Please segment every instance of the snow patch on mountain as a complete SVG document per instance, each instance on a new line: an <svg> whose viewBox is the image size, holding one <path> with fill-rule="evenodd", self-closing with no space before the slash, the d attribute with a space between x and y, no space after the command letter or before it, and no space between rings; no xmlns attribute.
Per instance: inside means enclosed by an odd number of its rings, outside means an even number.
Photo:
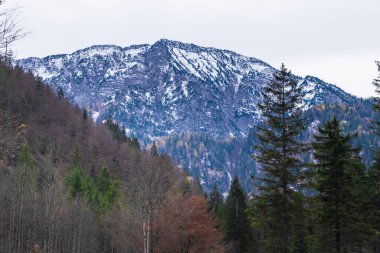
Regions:
<svg viewBox="0 0 380 253"><path fill-rule="evenodd" d="M249 129L262 119L257 105L261 99L261 87L271 80L275 69L266 63L255 58L243 56L231 51L204 47L163 39L152 45L136 45L128 47L122 47L110 45L100 45L78 50L73 53L50 56L43 58L30 58L17 60L16 64L40 77L55 89L62 88L67 98L74 103L89 109L94 120L102 120L112 118L128 128L130 134L142 138L148 136L154 138L167 135L168 133L193 132L202 132L219 138L242 137L247 136ZM308 76L298 79L308 92L305 101L306 109L318 104L332 102L345 102L353 97L332 84L326 83L315 77Z"/></svg>

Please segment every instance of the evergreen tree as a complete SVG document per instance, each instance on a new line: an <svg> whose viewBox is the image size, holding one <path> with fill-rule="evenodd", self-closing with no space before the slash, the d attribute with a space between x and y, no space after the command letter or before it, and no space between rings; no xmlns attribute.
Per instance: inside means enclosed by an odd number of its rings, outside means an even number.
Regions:
<svg viewBox="0 0 380 253"><path fill-rule="evenodd" d="M299 193L300 175L300 170L302 163L298 157L305 150L305 145L298 140L302 131L304 130L304 120L302 117L303 100L305 93L303 88L286 68L282 65L281 69L274 74L273 80L266 85L261 92L263 99L259 107L264 118L264 124L258 127L258 133L259 145L255 146L258 154L253 157L261 164L263 173L262 184L259 186L260 194L258 202L263 206L257 210L265 211L266 223L266 237L265 239L266 251L271 252L302 252L302 250L295 248L291 250L292 246L299 244L299 238L292 236L292 232L297 230L292 228L292 222L298 222L297 227L301 225L298 220L296 212L302 212L302 203L296 203L303 200ZM292 238L298 242L291 242ZM305 246L298 245L302 248Z"/></svg>
<svg viewBox="0 0 380 253"><path fill-rule="evenodd" d="M376 154L375 160L373 164L369 169L368 174L368 215L368 223L370 226L370 230L372 233L371 240L373 244L374 252L380 252L380 150Z"/></svg>
<svg viewBox="0 0 380 253"><path fill-rule="evenodd" d="M36 188L36 170L33 159L31 152L30 154L29 146L25 143L22 147L20 155L18 160L17 173L18 177L19 189L22 195L22 193L25 187L27 187L35 192Z"/></svg>
<svg viewBox="0 0 380 253"><path fill-rule="evenodd" d="M117 199L119 195L119 191L120 185L118 181L112 179L106 166L101 169L99 174L94 177L87 176L81 165L77 161L73 162L76 164L69 174L65 179L66 184L70 197L74 199L81 197L85 198L89 204L97 214L101 214L110 209Z"/></svg>
<svg viewBox="0 0 380 253"><path fill-rule="evenodd" d="M89 177L86 176L82 168L75 167L65 179L66 184L70 197L74 199L78 197L85 197L87 194L91 186L90 185L90 181Z"/></svg>
<svg viewBox="0 0 380 253"><path fill-rule="evenodd" d="M120 142L124 142L128 141L126 139L125 132L121 129L119 125L110 118L108 119L107 120L105 124L109 128L113 135L116 140Z"/></svg>
<svg viewBox="0 0 380 253"><path fill-rule="evenodd" d="M209 205L208 211L213 213L220 218L220 214L223 204L223 197L219 191L219 190L216 184L215 183L210 193L209 199L208 202L208 207Z"/></svg>
<svg viewBox="0 0 380 253"><path fill-rule="evenodd" d="M373 245L375 252L380 252L380 148L377 148L375 154L374 161L368 172L369 202L369 217L372 231L373 235ZM377 96L373 98L373 106L374 110L378 113L376 120L374 121L376 134L380 137L380 119L379 115L380 111L380 62L376 62L379 74L379 76L373 80L373 84L375 87L375 92Z"/></svg>
<svg viewBox="0 0 380 253"><path fill-rule="evenodd" d="M318 212L318 216L320 224L320 236L326 252L346 252L353 243L350 240L358 241L360 228L362 201L361 187L364 171L357 154L357 149L353 148L350 143L354 135L343 135L339 122L335 117L330 121L326 122L322 128L318 128L319 134L314 136L316 141L312 145L314 158L317 160L315 165L317 169L315 181L318 194L317 199L319 208ZM330 240L334 241L332 245L324 243Z"/></svg>
<svg viewBox="0 0 380 253"><path fill-rule="evenodd" d="M380 62L376 62L379 74L379 76L373 80L373 84L375 87L375 93L377 96L378 97L373 97L373 107L376 112L380 112ZM376 124L378 132L377 133L379 136L380 132L380 121L378 118L374 123Z"/></svg>
<svg viewBox="0 0 380 253"><path fill-rule="evenodd" d="M77 142L73 156L73 164L70 168L70 172L69 174L65 179L66 185L68 189L69 195L74 199L77 197L81 196L83 197L86 193L89 187L90 182L86 175L85 175L82 162L82 156L80 150L79 145Z"/></svg>
<svg viewBox="0 0 380 253"><path fill-rule="evenodd" d="M97 213L102 213L107 210L110 209L117 199L119 192L119 183L117 180L113 180L107 168L102 167L99 174L94 181L91 181L91 185L90 189L88 193L89 197L89 201Z"/></svg>
<svg viewBox="0 0 380 253"><path fill-rule="evenodd" d="M215 216L216 220L216 228L222 232L223 230L225 218L225 206L224 199L221 193L220 193L216 183L215 183L210 193L208 200L208 207L207 211Z"/></svg>
<svg viewBox="0 0 380 253"><path fill-rule="evenodd" d="M226 207L225 214L224 228L225 236L225 241L231 245L233 252L237 252L242 253L251 251L252 243L252 236L248 218L246 211L247 205L246 200L246 196L239 182L238 178L234 178L231 185L228 196L226 200L225 209Z"/></svg>
<svg viewBox="0 0 380 253"><path fill-rule="evenodd" d="M124 142L140 151L140 145L138 139L134 137L127 137L125 127L123 126L120 127L117 122L114 122L111 118L107 120L105 124L109 129L112 133L115 139L120 142Z"/></svg>

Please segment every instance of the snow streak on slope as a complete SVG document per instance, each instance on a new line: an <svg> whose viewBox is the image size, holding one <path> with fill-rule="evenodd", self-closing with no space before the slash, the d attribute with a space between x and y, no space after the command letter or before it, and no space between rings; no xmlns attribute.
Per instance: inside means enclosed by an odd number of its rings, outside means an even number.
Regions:
<svg viewBox="0 0 380 253"><path fill-rule="evenodd" d="M260 93L261 87L270 80L275 69L267 64L257 59L240 55L231 51L209 48L163 39L152 45L137 45L124 48L110 45L93 46L70 54L49 56L44 58L30 58L19 60L17 64L39 76L55 88L61 87L71 101L91 111L95 120L102 120L111 117L127 126L133 135L157 137L180 132L203 132L218 137L245 136L250 128L261 118L256 104L261 100ZM326 102L343 102L353 97L335 86L325 83L317 78L308 76L299 80L309 91L306 101L307 107Z"/></svg>
<svg viewBox="0 0 380 253"><path fill-rule="evenodd" d="M99 45L79 50L71 54L54 55L43 58L30 58L18 60L15 64L39 76L56 90L61 87L69 101L89 111L95 121L102 121L110 117L126 127L128 135L138 137L143 144L154 139L198 133L216 140L237 139L247 137L249 130L261 120L260 112L257 105L261 100L261 87L270 81L276 69L258 59L241 55L231 51L205 47L162 39L151 45L137 45L123 48L111 45ZM208 152L203 164L194 173L191 161L185 163L193 175L200 175L202 180L209 186L216 180L228 182L235 169L241 165L230 159L237 154L245 159L250 159L250 155L232 149L228 144L223 152L218 153L220 164L211 155L212 151ZM305 78L295 77L309 92L305 101L306 109L319 104L344 103L357 99L342 90L315 77L307 76ZM200 144L189 149L189 144L179 140L186 151L199 156L190 158L194 160L205 154L195 153ZM180 163L187 159L184 155L176 156L173 151L171 155ZM208 174L214 179L205 178ZM245 152L250 152L248 148Z"/></svg>

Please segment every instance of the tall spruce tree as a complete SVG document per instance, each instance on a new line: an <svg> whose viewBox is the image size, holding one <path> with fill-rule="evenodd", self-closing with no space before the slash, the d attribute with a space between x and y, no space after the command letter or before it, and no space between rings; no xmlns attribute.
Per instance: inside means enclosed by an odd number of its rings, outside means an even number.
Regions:
<svg viewBox="0 0 380 253"><path fill-rule="evenodd" d="M252 235L246 210L247 206L246 200L246 196L240 184L239 180L235 177L231 184L228 196L226 200L225 207L225 218L224 223L225 241L230 244L232 248L232 252L241 253L247 252L251 252L252 244Z"/></svg>
<svg viewBox="0 0 380 253"><path fill-rule="evenodd" d="M224 200L222 194L220 193L218 188L216 184L215 183L210 193L208 200L208 212L212 213L217 219L218 224L218 228L223 227L224 215Z"/></svg>
<svg viewBox="0 0 380 253"><path fill-rule="evenodd" d="M300 169L302 164L298 156L304 151L305 145L298 140L300 135L304 128L304 120L302 116L303 100L306 93L303 88L286 68L283 64L280 70L275 73L273 80L266 85L261 92L263 99L259 107L261 109L264 120L263 125L259 126L257 136L260 142L256 147L258 154L253 157L262 165L262 184L259 186L260 194L258 203L262 203L262 208L258 209L265 211L266 225L265 252L302 252L298 247L303 248L305 247L299 244L300 240L292 235L292 231L297 231L292 228L292 224L297 218L295 212L303 209L298 202L303 197L296 193L300 182ZM297 220L297 226L301 225ZM298 242L292 242L293 239Z"/></svg>
<svg viewBox="0 0 380 253"><path fill-rule="evenodd" d="M223 197L219 191L219 190L216 184L215 183L210 193L208 203L208 211L211 212L215 213L217 215L219 214L223 205Z"/></svg>
<svg viewBox="0 0 380 253"><path fill-rule="evenodd" d="M379 76L373 80L373 84L375 87L375 93L377 96L378 97L373 97L373 106L375 110L375 111L380 112L380 62L376 62L379 74ZM377 130L380 130L380 119L378 119L375 121L376 127L377 125ZM380 131L378 131L377 134L380 134Z"/></svg>
<svg viewBox="0 0 380 253"><path fill-rule="evenodd" d="M352 147L350 142L354 136L350 134L344 135L339 122L335 116L331 121L326 122L322 128L318 128L319 134L314 136L316 141L312 143L313 151L313 155L316 160L315 167L317 168L315 181L318 194L317 199L319 210L317 210L320 226L320 238L323 252L352 252L352 247L359 243L360 237L360 223L363 217L360 212L364 211L361 205L362 193L361 188L363 183L364 173L364 169L357 154L358 150Z"/></svg>
<svg viewBox="0 0 380 253"><path fill-rule="evenodd" d="M369 169L368 175L369 199L369 218L371 222L371 229L373 236L373 246L375 253L380 252L380 147L375 152L374 161L372 165ZM374 110L378 113L376 120L374 120L375 130L377 136L380 136L380 62L376 62L378 70L379 76L373 80L373 84L375 87L375 92L377 96L373 98L373 106Z"/></svg>

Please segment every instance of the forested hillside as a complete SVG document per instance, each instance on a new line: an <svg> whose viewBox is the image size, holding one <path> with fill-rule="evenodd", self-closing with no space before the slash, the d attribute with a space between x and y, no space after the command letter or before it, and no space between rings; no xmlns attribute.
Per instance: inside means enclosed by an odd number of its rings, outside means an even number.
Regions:
<svg viewBox="0 0 380 253"><path fill-rule="evenodd" d="M304 88L283 66L262 90L263 101L258 105L263 113L261 122L248 136L247 140L235 138L219 141L201 134L185 133L177 139L173 137L162 138L145 149L141 148L137 139L126 136L124 129L111 119L96 125L89 117L87 110L72 106L62 92L55 92L39 78L16 67L0 64L0 115L1 119L0 166L1 179L0 204L0 252L7 252L133 252L290 252L337 252L379 252L379 159L377 141L374 129L380 128L377 122L379 103L378 99L348 101L344 103L321 104L305 110L302 97L306 95ZM234 161L241 170L229 172L230 187L223 189L223 197L214 181L205 182L205 176L221 177L223 171L208 170L191 178L188 167L197 166L207 167L212 163L222 167L230 166L226 157L235 157ZM172 147L169 151L175 158L185 157L191 164L182 163L178 169L169 156L158 152L159 147ZM201 184L210 186L211 190L206 199ZM244 173L252 164L259 174ZM248 196L244 189L249 187L254 189ZM362 158L366 152L370 153L368 160ZM242 182L232 175L240 175ZM375 85L380 86L380 80L375 80ZM367 109L373 104L376 110Z"/></svg>
<svg viewBox="0 0 380 253"><path fill-rule="evenodd" d="M233 1L180 1L176 0L134 1L52 1L0 0L0 253L380 253L380 61L375 61L377 71L368 63L379 56L380 33L374 32L380 22L380 1ZM241 55L238 51L279 62L285 60L295 68L293 73L283 64L277 67L255 57ZM157 39L163 35L209 45L203 46L166 39ZM125 47L110 44L96 45L91 43L140 43L146 41L152 44L133 44ZM322 77L340 84L344 89L325 81ZM211 46L233 48L236 52ZM80 49L86 42L93 46ZM317 73L321 78L308 74Z"/></svg>
<svg viewBox="0 0 380 253"><path fill-rule="evenodd" d="M227 193L233 177L237 176L246 192L254 190L254 185L250 176L260 176L260 167L252 158L252 154L256 152L254 146L258 141L256 137L257 128L252 128L246 138L215 138L206 134L190 132L158 138L157 144L160 152L169 154L180 166L189 171L194 177L198 176L202 181L202 185L206 191L211 191L212 187L216 183L222 193ZM362 160L366 166L370 166L378 144L379 138L374 134L373 125L376 115L372 108L372 101L369 99L359 99L342 103L320 104L309 109L303 112L305 119L305 128L300 136L303 141L309 142L314 139L313 135L317 131L317 127L329 120L335 115L341 121L342 129L346 132L356 132L358 136L352 142L354 146L360 148ZM312 161L311 153L303 155L305 160ZM263 123L258 122L258 126Z"/></svg>
<svg viewBox="0 0 380 253"><path fill-rule="evenodd" d="M29 252L33 247L33 252L197 252L222 252L220 233L216 230L213 215L207 211L207 203L198 185L173 165L171 159L165 155L158 155L155 146L148 150L141 150L137 141L126 137L116 123L109 121L105 124L96 124L88 117L87 112L72 106L62 94L57 95L38 78L18 67L14 68L1 63L0 68L0 199L0 252Z"/></svg>
<svg viewBox="0 0 380 253"><path fill-rule="evenodd" d="M257 163L260 172L250 178L255 189L247 198L238 179L234 177L225 202L216 186L211 191L209 202L211 210L219 217L224 234L224 238L230 247L231 252L280 252L289 253L308 252L317 253L332 252L336 253L347 252L380 252L379 194L380 158L377 140L380 127L379 117L380 107L380 97L372 98L373 112L362 108L355 103L348 105L322 105L304 113L303 97L308 94L283 65L274 75L273 80L262 89L263 100L258 106L262 109L263 120L251 137L256 150L252 157ZM372 149L373 156L363 164L362 154ZM374 80L377 95L380 95L380 77ZM312 115L322 120L309 120ZM380 74L380 63L376 64ZM361 124L356 126L355 119Z"/></svg>
<svg viewBox="0 0 380 253"><path fill-rule="evenodd" d="M257 104L262 100L261 89L272 79L276 69L263 61L226 50L205 47L166 39L162 39L151 45L137 45L126 47L107 45L92 46L67 54L52 55L42 58L31 57L13 62L40 77L57 92L64 94L71 103L87 110L89 117L98 122L111 118L123 126L127 135L136 137L144 147L156 139L160 152L169 154L176 163L187 169L192 178L199 177L205 191L210 192L215 182L223 193L227 192L234 176L238 176L245 190L252 191L251 175L256 175L257 165L251 158L255 141L253 132L263 119ZM368 163L372 156L371 149L374 140L370 137L369 122L372 116L371 103L348 93L334 85L312 76L301 77L294 75L295 79L309 92L304 98L306 105L304 109L308 120L308 129L303 133L303 138L310 139L318 124L328 120L330 115L336 114L339 119L349 123L343 125L346 130L360 129L359 142L367 147L363 152L363 158Z"/></svg>

